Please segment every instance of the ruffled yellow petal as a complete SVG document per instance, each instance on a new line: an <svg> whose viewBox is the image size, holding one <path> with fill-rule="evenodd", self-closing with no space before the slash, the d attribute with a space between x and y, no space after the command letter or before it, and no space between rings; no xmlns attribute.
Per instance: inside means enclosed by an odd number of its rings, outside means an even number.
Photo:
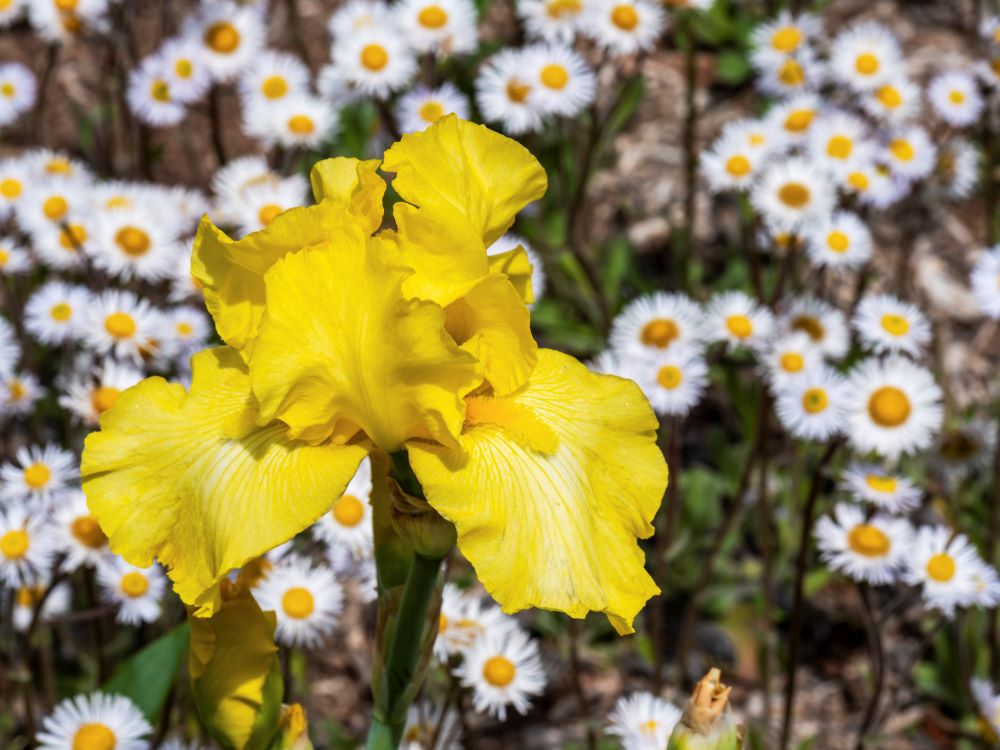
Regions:
<svg viewBox="0 0 1000 750"><path fill-rule="evenodd" d="M658 588L644 569L644 556L636 540L653 534L652 520L660 504L667 481L667 468L655 440L657 420L636 384L616 377L592 373L571 357L542 348L536 368L524 388L508 398L472 397L458 449L412 441L408 446L411 464L432 506L457 526L459 548L472 564L487 590L509 612L531 607L558 610L580 618L590 611L604 612L620 633L632 632L632 620Z"/></svg>
<svg viewBox="0 0 1000 750"><path fill-rule="evenodd" d="M260 428L245 366L235 350L222 346L193 356L193 384L189 395L182 386L151 377L123 393L114 407L101 416L101 430L88 436L82 460L83 487L91 509L110 540L111 549L132 563L146 567L156 558L167 567L179 596L208 616L219 604L218 583L228 572L294 536L319 518L344 490L366 452L361 446L312 445L288 439L286 426L278 423Z"/></svg>
<svg viewBox="0 0 1000 750"><path fill-rule="evenodd" d="M532 283L533 264L523 247L519 246L506 252L493 255L488 258L490 273L502 273L506 275L519 294L524 303L531 304L534 300L534 293Z"/></svg>
<svg viewBox="0 0 1000 750"><path fill-rule="evenodd" d="M509 394L523 385L534 367L537 359L537 346L531 334L529 313L517 291L504 274L493 274L484 277L470 292L446 307L446 328L458 344L482 363L484 375L498 395Z"/></svg>
<svg viewBox="0 0 1000 750"><path fill-rule="evenodd" d="M287 256L266 273L267 309L250 363L250 378L264 419L278 418L290 426L290 435L312 441L332 435L342 439L361 429L382 449L393 452L411 437L428 437L452 445L462 426L464 407L462 397L481 382L482 372L472 356L460 350L445 330L443 309L433 303L403 298L400 287L410 270L394 264L395 248L378 239L355 234L350 245L338 246L337 251L309 250Z"/></svg>
<svg viewBox="0 0 1000 750"><path fill-rule="evenodd" d="M315 201L332 200L347 206L359 217L363 218L369 234L374 233L381 225L383 214L383 198L387 184L377 173L380 164L379 160L368 160L364 161L353 158L336 157L319 161L313 167L310 174L310 179Z"/></svg>

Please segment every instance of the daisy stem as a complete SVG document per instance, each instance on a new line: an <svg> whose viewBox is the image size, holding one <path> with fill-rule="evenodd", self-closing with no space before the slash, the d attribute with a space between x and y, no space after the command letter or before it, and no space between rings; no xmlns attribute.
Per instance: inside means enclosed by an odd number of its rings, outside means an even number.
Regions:
<svg viewBox="0 0 1000 750"><path fill-rule="evenodd" d="M885 683L884 652L880 628L877 616L877 609L871 589L864 583L858 585L859 596L861 600L866 630L868 635L873 684L872 693L866 707L862 721L859 728L855 746L856 750L862 750L867 736L874 724Z"/></svg>
<svg viewBox="0 0 1000 750"><path fill-rule="evenodd" d="M984 554L988 564L997 565L996 554L998 538L1000 534L1000 413L998 413L993 468L993 488L989 511ZM987 610L988 625L989 661L990 674L994 680L1000 680L1000 627L998 627L998 616L1000 609L996 607Z"/></svg>
<svg viewBox="0 0 1000 750"><path fill-rule="evenodd" d="M696 148L696 136L698 121L698 113L696 103L697 77L697 48L692 20L693 14L689 12L679 13L678 41L683 43L685 69L685 117L683 125L683 170L685 191L684 196L684 221L683 238L674 259L677 264L678 278L682 279L686 289L691 264L687 262L693 250L696 212L698 154Z"/></svg>

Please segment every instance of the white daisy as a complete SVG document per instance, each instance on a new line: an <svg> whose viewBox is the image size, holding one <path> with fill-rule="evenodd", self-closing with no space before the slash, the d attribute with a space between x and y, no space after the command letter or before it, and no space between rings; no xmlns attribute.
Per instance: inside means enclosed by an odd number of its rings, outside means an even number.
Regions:
<svg viewBox="0 0 1000 750"><path fill-rule="evenodd" d="M517 13L523 22L529 37L559 44L571 44L582 25L585 6L585 0L519 0L516 6Z"/></svg>
<svg viewBox="0 0 1000 750"><path fill-rule="evenodd" d="M816 94L806 93L791 98L777 104L766 114L765 121L775 133L779 133L783 139L791 143L804 141L807 137L820 112L821 102Z"/></svg>
<svg viewBox="0 0 1000 750"><path fill-rule="evenodd" d="M8 377L14 372L21 357L21 348L13 329L4 317L0 317L0 377Z"/></svg>
<svg viewBox="0 0 1000 750"><path fill-rule="evenodd" d="M547 282L544 266L539 256L523 237L513 232L508 232L491 244L487 249L488 256L495 257L513 251L518 248L523 249L531 265L531 281L532 303L540 299L545 293Z"/></svg>
<svg viewBox="0 0 1000 750"><path fill-rule="evenodd" d="M879 509L891 514L905 513L918 507L922 496L922 491L913 481L875 464L867 464L854 462L842 474L842 485L857 500L869 503Z"/></svg>
<svg viewBox="0 0 1000 750"><path fill-rule="evenodd" d="M43 264L55 270L66 271L76 270L83 266L86 256L93 250L95 239L94 219L87 218L74 218L62 224L52 224L38 227L33 236L33 250Z"/></svg>
<svg viewBox="0 0 1000 750"><path fill-rule="evenodd" d="M981 311L988 317L995 319L1000 319L1000 243L981 254L973 266L970 277L972 294Z"/></svg>
<svg viewBox="0 0 1000 750"><path fill-rule="evenodd" d="M620 357L612 349L608 349L601 352L591 360L586 363L588 368L595 372L605 374L610 374L623 377L624 368Z"/></svg>
<svg viewBox="0 0 1000 750"><path fill-rule="evenodd" d="M766 221L781 230L795 231L828 217L832 211L835 200L834 190L828 178L814 162L797 157L791 157L768 166L763 172L759 181L751 191L751 201Z"/></svg>
<svg viewBox="0 0 1000 750"><path fill-rule="evenodd" d="M443 55L464 54L474 51L477 46L476 9L472 0L402 0L393 7L398 23L411 47L418 53L435 53Z"/></svg>
<svg viewBox="0 0 1000 750"><path fill-rule="evenodd" d="M391 26L380 26L358 30L353 35L335 40L333 48L333 63L341 72L346 82L368 96L378 99L386 99L392 93L405 87L417 72L417 63L413 52L399 32Z"/></svg>
<svg viewBox="0 0 1000 750"><path fill-rule="evenodd" d="M489 58L481 68L475 83L476 101L484 119L490 122L499 122L503 130L512 135L517 135L540 130L543 122L542 113L538 103L537 87L532 85L526 70L527 62L524 52L519 49L505 49Z"/></svg>
<svg viewBox="0 0 1000 750"><path fill-rule="evenodd" d="M445 115L454 113L461 119L467 119L469 115L468 103L464 95L451 82L446 82L434 90L420 86L402 96L397 104L397 116L403 133L422 131Z"/></svg>
<svg viewBox="0 0 1000 750"><path fill-rule="evenodd" d="M59 397L59 405L67 410L88 425L97 426L100 416L114 405L122 392L144 378L142 372L129 364L107 360L92 374L86 373L82 376L76 376L67 383L65 393Z"/></svg>
<svg viewBox="0 0 1000 750"><path fill-rule="evenodd" d="M888 164L875 161L870 168L864 172L864 178L867 182L867 187L863 190L855 191L859 198L861 203L882 210L898 203L910 193L912 188L912 179L896 172Z"/></svg>
<svg viewBox="0 0 1000 750"><path fill-rule="evenodd" d="M156 55L159 62L159 67L169 87L170 95L175 102L189 104L198 100L206 93L212 82L212 75L206 62L202 44L190 37L174 37L162 43Z"/></svg>
<svg viewBox="0 0 1000 750"><path fill-rule="evenodd" d="M203 300L202 285L193 275L191 271L191 260L193 253L193 238L187 238L179 242L170 279L169 301L175 303L180 303L196 299Z"/></svg>
<svg viewBox="0 0 1000 750"><path fill-rule="evenodd" d="M370 459L366 457L361 461L354 476L348 484L342 496L334 501L330 511L322 516L313 527L316 535L331 547L342 547L350 551L353 556L357 558L368 556L373 548L372 510L370 503L372 484Z"/></svg>
<svg viewBox="0 0 1000 750"><path fill-rule="evenodd" d="M154 564L146 569L129 564L119 557L113 555L103 559L97 569L97 577L102 598L107 602L117 607L116 622L126 625L134 625L156 621L161 615L161 601L167 585L166 578L158 565Z"/></svg>
<svg viewBox="0 0 1000 750"><path fill-rule="evenodd" d="M733 346L754 349L763 348L774 329L774 319L770 312L744 293L737 291L729 291L716 294L708 303L705 331L710 340L725 342Z"/></svg>
<svg viewBox="0 0 1000 750"><path fill-rule="evenodd" d="M122 280L137 278L148 281L157 281L169 275L174 263L177 239L174 228L159 221L155 213L140 204L130 208L125 208L102 215L96 227L95 239L91 251L95 265Z"/></svg>
<svg viewBox="0 0 1000 750"><path fill-rule="evenodd" d="M110 354L119 358L129 358L138 364L148 355L151 343L155 340L159 317L149 303L126 291L106 290L96 297L88 309L80 327L81 338L98 354Z"/></svg>
<svg viewBox="0 0 1000 750"><path fill-rule="evenodd" d="M936 113L948 124L960 128L969 126L978 120L983 110L984 101L975 78L972 74L961 71L949 71L937 75L929 82L927 93L929 102Z"/></svg>
<svg viewBox="0 0 1000 750"><path fill-rule="evenodd" d="M310 76L308 67L296 56L287 52L272 50L264 50L255 57L253 64L242 73L238 83L238 89L245 105L251 108L255 105L271 105L289 96L308 93Z"/></svg>
<svg viewBox="0 0 1000 750"><path fill-rule="evenodd" d="M477 711L488 713L502 721L506 720L507 707L511 705L519 714L524 714L530 706L530 696L541 694L545 687L545 673L536 643L522 630L509 630L504 632L493 631L474 641L464 655L463 661L454 672L464 686L472 689L473 705Z"/></svg>
<svg viewBox="0 0 1000 750"><path fill-rule="evenodd" d="M773 20L758 25L750 36L755 55L766 53L785 55L794 53L801 47L817 40L822 32L822 23L815 15L805 14L794 16L786 10L782 10Z"/></svg>
<svg viewBox="0 0 1000 750"><path fill-rule="evenodd" d="M624 750L663 750L666 746L675 726L681 718L681 710L671 703L651 693L640 692L618 698L608 718L609 725L605 733L618 737Z"/></svg>
<svg viewBox="0 0 1000 750"><path fill-rule="evenodd" d="M869 115L888 125L898 126L912 119L921 111L921 90L919 86L906 77L901 76L895 79L888 80L876 87L860 94L860 104Z"/></svg>
<svg viewBox="0 0 1000 750"><path fill-rule="evenodd" d="M814 346L818 348L823 355L830 358L840 358L846 354L850 345L849 331L844 315L830 304L818 299L809 296L793 298L778 322L779 336L786 332L801 332L807 334Z"/></svg>
<svg viewBox="0 0 1000 750"><path fill-rule="evenodd" d="M778 392L775 408L780 423L796 438L814 441L826 441L843 430L847 413L847 382L841 375L831 368L821 365L791 382Z"/></svg>
<svg viewBox="0 0 1000 750"><path fill-rule="evenodd" d="M993 609L1000 605L1000 575L995 568L981 559L980 564L972 575L975 591L974 606Z"/></svg>
<svg viewBox="0 0 1000 750"><path fill-rule="evenodd" d="M593 101L596 91L596 76L582 56L570 48L556 45L535 45L525 49L529 79L537 93L538 106L544 114L552 114L567 117L575 117Z"/></svg>
<svg viewBox="0 0 1000 750"><path fill-rule="evenodd" d="M46 389L42 387L38 379L33 374L25 372L11 374L0 378L0 414L15 415L25 415L32 411L37 401L45 395Z"/></svg>
<svg viewBox="0 0 1000 750"><path fill-rule="evenodd" d="M448 706L438 708L426 700L410 706L407 712L407 718L400 743L400 750L461 750L461 724L458 712Z"/></svg>
<svg viewBox="0 0 1000 750"><path fill-rule="evenodd" d="M27 302L24 312L24 326L35 339L44 344L57 345L72 340L76 334L76 323L86 308L90 297L89 290L57 281L49 281L34 292Z"/></svg>
<svg viewBox="0 0 1000 750"><path fill-rule="evenodd" d="M936 185L940 186L947 198L960 199L969 197L978 185L980 177L980 151L977 145L968 139L955 137L945 144L939 150L933 176Z"/></svg>
<svg viewBox="0 0 1000 750"><path fill-rule="evenodd" d="M212 180L212 191L215 197L216 207L211 213L215 220L221 222L233 222L235 216L239 214L240 208L244 202L244 193L251 186L267 182L277 182L282 179L271 171L264 157L253 155L245 155L232 160L217 171ZM303 180L302 187L304 192L308 187Z"/></svg>
<svg viewBox="0 0 1000 750"><path fill-rule="evenodd" d="M442 593L442 600L437 633L433 648L434 655L440 662L447 662L450 657L462 654L476 641L487 633L503 632L516 627L514 620L503 614L499 607L492 603L485 604L473 591L463 590L453 583L445 583Z"/></svg>
<svg viewBox="0 0 1000 750"><path fill-rule="evenodd" d="M936 165L937 150L927 132L919 126L909 126L890 135L883 151L882 156L892 171L908 179L919 180L929 175Z"/></svg>
<svg viewBox="0 0 1000 750"><path fill-rule="evenodd" d="M315 148L325 140L333 136L337 124L336 113L325 100L307 93L290 94L279 100L259 103L245 109L243 119L244 131L260 139L267 145L279 145L285 147Z"/></svg>
<svg viewBox="0 0 1000 750"><path fill-rule="evenodd" d="M914 305L887 294L866 296L858 305L852 323L863 343L879 353L894 352L901 352L913 357L918 357L931 340L931 327L925 316Z"/></svg>
<svg viewBox="0 0 1000 750"><path fill-rule="evenodd" d="M830 111L822 114L810 129L807 152L808 156L831 174L837 176L849 173L853 165L867 161L873 152L873 146L867 139L867 127L864 121L850 113L839 111Z"/></svg>
<svg viewBox="0 0 1000 750"><path fill-rule="evenodd" d="M839 502L834 509L833 516L822 517L816 525L815 536L821 557L832 569L841 572L856 581L880 585L892 584L898 577L906 563L912 532L909 522L904 519L878 515L867 518L859 506Z"/></svg>
<svg viewBox="0 0 1000 750"><path fill-rule="evenodd" d="M809 335L801 332L796 332L789 335L775 337L763 353L761 359L764 375L774 389L782 389L801 378L821 364L821 352L813 343Z"/></svg>
<svg viewBox="0 0 1000 750"><path fill-rule="evenodd" d="M777 132L768 119L741 118L728 122L723 128L719 138L735 136L750 148L752 154L757 157L763 157L779 153L788 148L791 143L783 132Z"/></svg>
<svg viewBox="0 0 1000 750"><path fill-rule="evenodd" d="M378 0L349 0L332 14L328 23L329 31L335 42L340 39L350 37L360 32L375 28L386 28L395 25L394 15L387 4Z"/></svg>
<svg viewBox="0 0 1000 750"><path fill-rule="evenodd" d="M742 132L726 131L699 157L701 170L713 191L720 192L728 190L748 188L755 177L762 160L769 155L765 152L754 148Z"/></svg>
<svg viewBox="0 0 1000 750"><path fill-rule="evenodd" d="M811 262L820 267L826 266L836 269L856 269L865 264L871 256L873 242L871 233L868 227L858 215L847 211L837 211L825 219L812 223L804 228L807 252Z"/></svg>
<svg viewBox="0 0 1000 750"><path fill-rule="evenodd" d="M696 347L706 340L705 314L699 305L684 295L664 292L655 292L636 299L629 303L613 321L609 338L612 349L625 358L642 353L653 353L665 350L675 343Z"/></svg>
<svg viewBox="0 0 1000 750"><path fill-rule="evenodd" d="M0 219L6 218L15 208L23 196L24 192L33 178L25 159L15 158L0 159Z"/></svg>
<svg viewBox="0 0 1000 750"><path fill-rule="evenodd" d="M108 748L112 750L147 750L150 745L145 738L154 731L137 706L124 696L101 693L94 693L87 695L81 694L60 702L51 714L45 717L41 731L38 735L39 750L91 750Z"/></svg>
<svg viewBox="0 0 1000 750"><path fill-rule="evenodd" d="M630 55L650 49L661 35L665 25L665 15L661 6L648 0L588 0L583 13L582 28L598 45L614 55Z"/></svg>
<svg viewBox="0 0 1000 750"><path fill-rule="evenodd" d="M903 60L898 40L889 30L880 24L872 22L860 22L854 24L836 36L832 43L830 65L831 73L836 80L858 91L871 90L889 81L898 79Z"/></svg>
<svg viewBox="0 0 1000 750"><path fill-rule="evenodd" d="M84 197L87 193L88 184L84 181L73 178L56 178L48 177L26 184L23 195L16 205L18 223L25 232L33 235L43 229L56 227L77 219L85 213L89 207Z"/></svg>
<svg viewBox="0 0 1000 750"><path fill-rule="evenodd" d="M996 735L1000 736L1000 692L995 691L993 685L987 680L979 678L973 678L971 682L972 692L977 704L979 712L989 723L992 730Z"/></svg>
<svg viewBox="0 0 1000 750"><path fill-rule="evenodd" d="M81 567L95 567L109 556L108 540L95 517L90 513L85 495L79 490L74 490L54 511L52 529L54 541L65 556L62 565L62 571L71 572Z"/></svg>
<svg viewBox="0 0 1000 750"><path fill-rule="evenodd" d="M921 526L916 532L909 547L907 558L906 580L910 585L919 586L926 604L949 617L953 616L956 609L974 605L978 596L977 577L981 569L982 561L977 551L964 535L955 533L946 526Z"/></svg>
<svg viewBox="0 0 1000 750"><path fill-rule="evenodd" d="M36 85L35 76L28 67L16 62L0 63L0 126L10 125L22 114L34 105L36 97Z"/></svg>
<svg viewBox="0 0 1000 750"><path fill-rule="evenodd" d="M37 584L48 574L56 552L53 536L44 515L35 510L30 512L20 503L12 503L0 511L0 581L11 587Z"/></svg>
<svg viewBox="0 0 1000 750"><path fill-rule="evenodd" d="M202 309L189 306L181 306L171 309L164 313L163 319L165 324L161 338L162 345L169 350L170 356L176 357L185 362L195 352L205 347L214 329L208 317Z"/></svg>
<svg viewBox="0 0 1000 750"><path fill-rule="evenodd" d="M761 55L756 58L757 68L757 85L765 93L781 97L799 96L820 89L826 78L826 67L819 59L815 51L809 47L800 47L795 53L788 55Z"/></svg>
<svg viewBox="0 0 1000 750"><path fill-rule="evenodd" d="M883 360L871 358L864 361L854 369L849 378L850 388L848 392L849 411L847 433L850 441L859 452L873 451L893 461L902 454L914 452L929 446L941 425L943 414L941 399L942 394L931 373L901 355L891 355Z"/></svg>
<svg viewBox="0 0 1000 750"><path fill-rule="evenodd" d="M78 468L74 455L54 444L22 447L17 450L14 461L0 466L0 499L7 501L24 501L29 508L36 510L49 505L64 495L71 483L78 478Z"/></svg>
<svg viewBox="0 0 1000 750"><path fill-rule="evenodd" d="M709 381L707 365L698 350L679 344L662 351L634 356L625 365L625 376L635 381L643 391L656 413L662 415L683 416L689 413L698 403Z"/></svg>
<svg viewBox="0 0 1000 750"><path fill-rule="evenodd" d="M50 150L45 148L41 148L33 150L24 156L24 161L30 172L35 178L56 180L63 179L72 181L77 180L88 182L92 180L92 174L86 163L63 152Z"/></svg>
<svg viewBox="0 0 1000 750"><path fill-rule="evenodd" d="M275 611L277 618L276 639L278 643L291 647L315 648L321 645L329 636L338 623L343 606L343 593L331 570L324 566L314 567L308 560L292 559L275 566L264 580L260 582L254 590L254 596L264 611Z"/></svg>
<svg viewBox="0 0 1000 750"><path fill-rule="evenodd" d="M218 0L200 5L199 12L187 18L181 35L200 42L205 62L213 76L220 80L227 80L237 75L255 62L264 44L266 33L263 19L259 13L252 8L243 6L228 0Z"/></svg>
<svg viewBox="0 0 1000 750"><path fill-rule="evenodd" d="M169 127L177 125L185 118L187 111L185 104L175 98L172 88L171 79L165 69L165 62L159 56L152 56L143 60L141 64L130 72L126 95L130 109L141 122L153 127Z"/></svg>
<svg viewBox="0 0 1000 750"><path fill-rule="evenodd" d="M10 26L19 20L26 9L28 0L7 0L6 4L0 7L0 28L5 28Z"/></svg>
<svg viewBox="0 0 1000 750"><path fill-rule="evenodd" d="M988 470L992 463L994 456L995 427L989 422L982 419L974 419L966 423L954 426L943 431L936 440L931 458L931 463L936 472L942 475L947 484L952 486L970 476L976 476Z"/></svg>
<svg viewBox="0 0 1000 750"><path fill-rule="evenodd" d="M11 619L14 629L20 633L26 632L35 618L35 609L39 601L49 587L50 576L40 578L38 583L17 588L14 592ZM41 622L48 622L69 612L72 606L72 587L68 582L64 581L55 585L45 598L38 616Z"/></svg>
<svg viewBox="0 0 1000 750"><path fill-rule="evenodd" d="M107 0L33 0L27 4L30 22L43 38L51 42L65 43L80 38L85 30L89 28L97 29L104 26L103 17L107 7Z"/></svg>

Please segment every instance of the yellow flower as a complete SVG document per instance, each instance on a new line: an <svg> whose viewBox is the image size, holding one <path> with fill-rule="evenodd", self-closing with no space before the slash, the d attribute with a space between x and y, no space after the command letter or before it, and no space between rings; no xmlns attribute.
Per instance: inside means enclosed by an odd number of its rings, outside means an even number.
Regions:
<svg viewBox="0 0 1000 750"><path fill-rule="evenodd" d="M633 618L657 588L645 570L637 538L647 537L666 484L666 466L655 442L656 419L634 383L589 371L569 356L538 348L529 328L530 264L522 248L492 259L485 249L511 226L518 211L545 191L545 172L522 146L485 128L450 116L390 147L382 164L403 200L394 207L395 231L379 231L384 185L373 162L337 159L318 163L311 174L317 205L281 213L264 229L234 243L206 219L199 229L193 264L225 347L196 355L191 393L153 378L126 392L101 420L102 431L88 438L83 465L85 491L116 552L142 565L155 555L168 567L181 597L208 615L219 606L218 583L226 573L294 535L329 509L366 450L380 455L406 450L430 506L456 527L458 543L488 589L508 612L533 606L580 615L604 611L620 632L630 632Z"/></svg>

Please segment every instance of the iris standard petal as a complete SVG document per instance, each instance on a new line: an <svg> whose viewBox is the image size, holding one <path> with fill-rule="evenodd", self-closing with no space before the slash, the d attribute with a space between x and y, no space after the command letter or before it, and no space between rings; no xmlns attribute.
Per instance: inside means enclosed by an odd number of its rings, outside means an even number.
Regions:
<svg viewBox="0 0 1000 750"><path fill-rule="evenodd" d="M318 161L311 170L310 179L315 201L331 200L348 206L354 214L363 219L369 235L379 229L383 216L383 198L387 184L377 172L380 164L379 160L361 160L345 157L335 157Z"/></svg>

